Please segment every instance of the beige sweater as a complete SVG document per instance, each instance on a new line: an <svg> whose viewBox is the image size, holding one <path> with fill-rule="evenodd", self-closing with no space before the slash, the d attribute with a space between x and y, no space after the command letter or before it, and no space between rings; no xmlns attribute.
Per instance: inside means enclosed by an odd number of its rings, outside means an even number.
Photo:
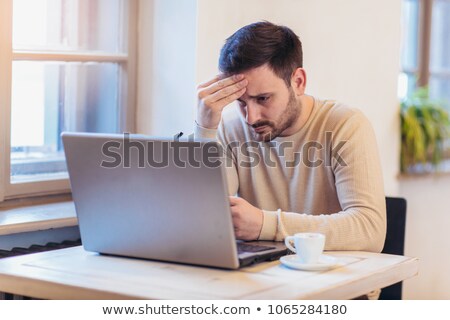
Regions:
<svg viewBox="0 0 450 320"><path fill-rule="evenodd" d="M364 115L359 111L333 101L322 101L315 98L313 109L304 127L296 133L287 137L279 137L270 142L254 142L244 118L237 107L231 106L224 110L218 131L195 126L195 138L218 138L223 145L228 147L230 160L227 169L229 191L231 195L237 194L256 207L263 209L264 217L260 239L282 241L286 236L301 232L320 232L326 235L326 250L356 250L380 252L384 243L386 228L385 197L383 189L382 175L376 141L371 125Z"/></svg>

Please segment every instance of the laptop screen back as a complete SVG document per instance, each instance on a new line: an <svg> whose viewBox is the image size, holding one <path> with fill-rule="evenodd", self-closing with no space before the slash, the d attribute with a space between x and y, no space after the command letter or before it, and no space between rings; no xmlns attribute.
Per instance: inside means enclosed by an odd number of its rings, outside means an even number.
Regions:
<svg viewBox="0 0 450 320"><path fill-rule="evenodd" d="M237 269L239 265L229 206L224 168L218 164L219 148L216 142L183 142L139 136L133 136L78 133L63 133L63 140L74 201L77 213L83 245L86 250L109 254Z"/></svg>

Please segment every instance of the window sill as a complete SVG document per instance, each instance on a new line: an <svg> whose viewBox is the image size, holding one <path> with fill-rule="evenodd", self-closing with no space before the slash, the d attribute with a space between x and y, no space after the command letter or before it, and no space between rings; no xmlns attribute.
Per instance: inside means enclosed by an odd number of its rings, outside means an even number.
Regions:
<svg viewBox="0 0 450 320"><path fill-rule="evenodd" d="M15 203L11 205L3 205L0 209L0 236L29 232L76 226L78 225L73 202L66 199L66 200L50 203L38 203L23 205Z"/></svg>
<svg viewBox="0 0 450 320"><path fill-rule="evenodd" d="M416 165L408 172L399 173L398 178L401 179L409 179L429 177L437 177L450 176L450 159L445 159L435 168L430 164L426 164L424 165L420 164Z"/></svg>

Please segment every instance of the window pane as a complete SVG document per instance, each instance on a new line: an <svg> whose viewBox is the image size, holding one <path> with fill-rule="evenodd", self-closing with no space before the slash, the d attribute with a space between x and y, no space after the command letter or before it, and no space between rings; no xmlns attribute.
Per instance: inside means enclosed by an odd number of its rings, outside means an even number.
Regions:
<svg viewBox="0 0 450 320"><path fill-rule="evenodd" d="M60 134L63 131L103 132L108 133L118 132L119 112L118 94L119 80L119 65L115 63L78 63L15 61L13 65L11 144L11 182L17 182L29 179L40 178L34 175L61 172L66 171Z"/></svg>
<svg viewBox="0 0 450 320"><path fill-rule="evenodd" d="M13 49L57 50L77 51L103 51L115 53L124 51L125 45L121 41L124 31L122 17L127 0L13 0Z"/></svg>
<svg viewBox="0 0 450 320"><path fill-rule="evenodd" d="M431 40L430 67L432 71L437 71L450 70L450 0L435 0L433 6L433 10Z"/></svg>
<svg viewBox="0 0 450 320"><path fill-rule="evenodd" d="M419 16L419 0L404 0L403 3L402 26L403 37L402 50L402 68L408 70L416 70L418 63L418 41L419 37L418 34L419 30L418 26Z"/></svg>
<svg viewBox="0 0 450 320"><path fill-rule="evenodd" d="M429 87L430 91L430 97L437 100L442 101L449 112L450 112L450 74L446 76L433 76L433 74L430 78L430 83Z"/></svg>

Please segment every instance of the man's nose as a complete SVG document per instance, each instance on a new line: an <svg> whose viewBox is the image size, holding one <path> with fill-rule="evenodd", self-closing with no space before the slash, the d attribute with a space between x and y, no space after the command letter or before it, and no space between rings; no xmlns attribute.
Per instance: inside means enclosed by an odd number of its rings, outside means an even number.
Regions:
<svg viewBox="0 0 450 320"><path fill-rule="evenodd" d="M246 113L246 120L249 125L252 125L258 121L261 117L259 108L256 104L250 103L247 104Z"/></svg>

